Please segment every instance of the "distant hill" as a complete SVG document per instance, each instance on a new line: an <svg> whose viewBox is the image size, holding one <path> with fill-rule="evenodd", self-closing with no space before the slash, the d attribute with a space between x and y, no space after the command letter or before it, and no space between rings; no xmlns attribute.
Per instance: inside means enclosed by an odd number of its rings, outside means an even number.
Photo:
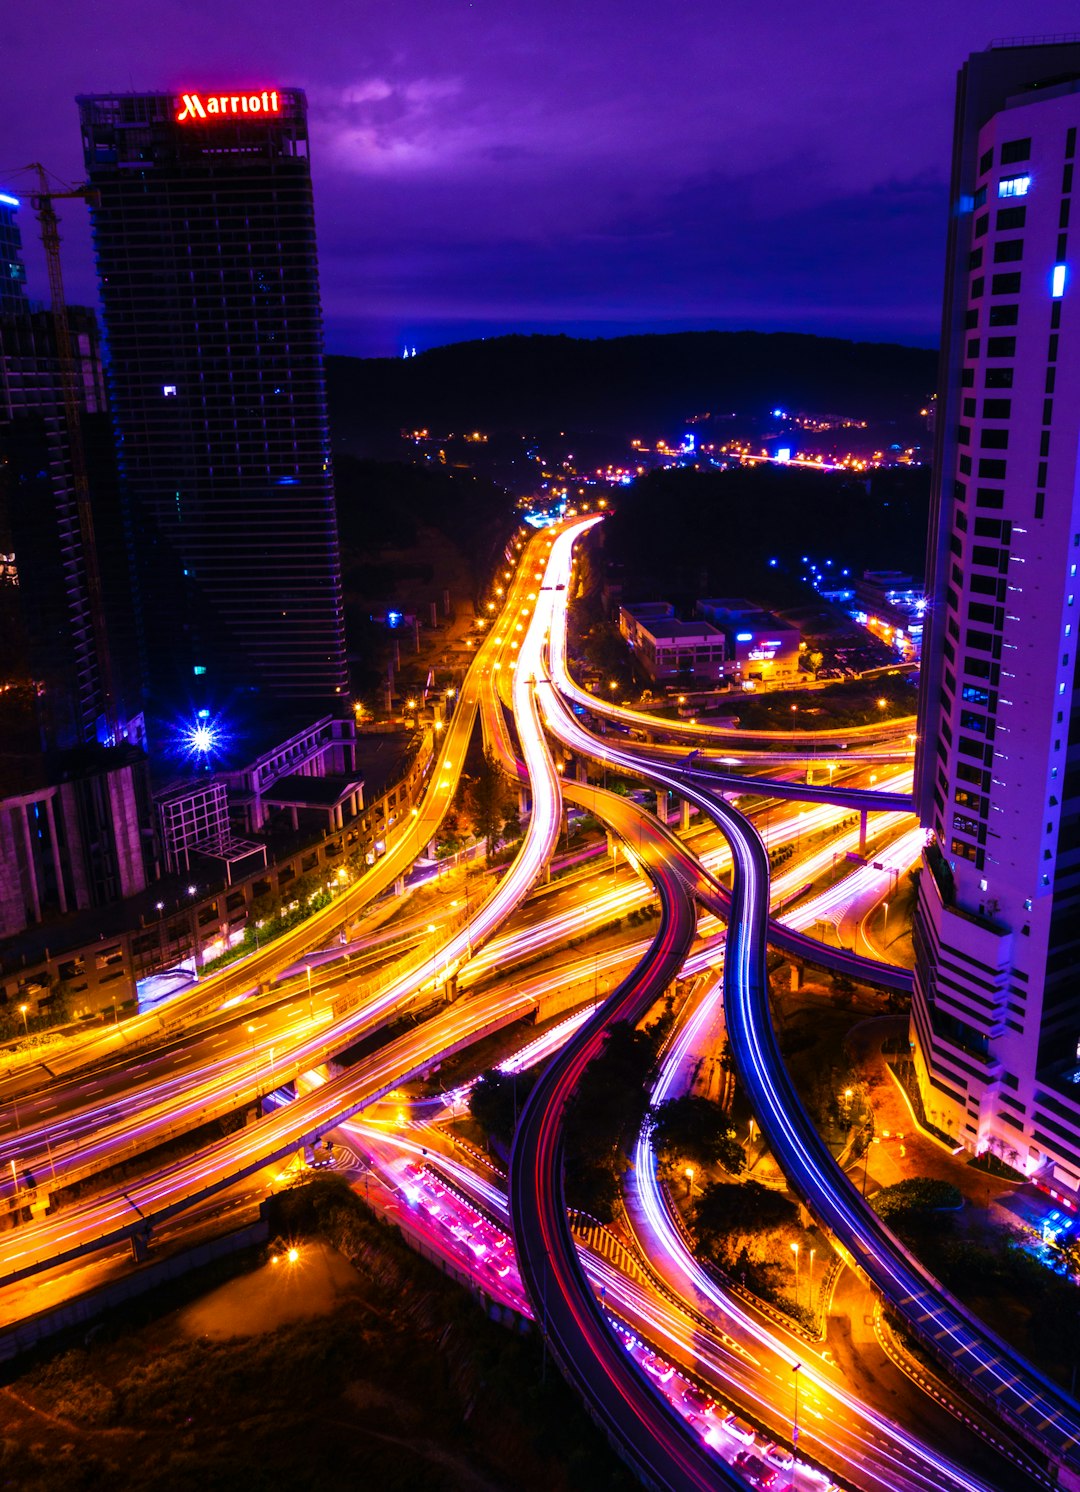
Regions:
<svg viewBox="0 0 1080 1492"><path fill-rule="evenodd" d="M925 349L785 333L689 332L599 340L515 335L438 347L409 359L357 359L333 356L326 359L334 448L356 454L376 454L383 438L403 428L514 430L560 429L651 436L696 413L763 412L775 404L792 410L838 413L873 422L907 419L925 401L936 381L936 353Z"/></svg>

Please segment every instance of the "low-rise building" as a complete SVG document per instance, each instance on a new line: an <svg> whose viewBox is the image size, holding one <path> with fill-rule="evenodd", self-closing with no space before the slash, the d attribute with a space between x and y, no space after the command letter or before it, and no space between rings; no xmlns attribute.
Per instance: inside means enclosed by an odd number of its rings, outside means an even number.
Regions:
<svg viewBox="0 0 1080 1492"><path fill-rule="evenodd" d="M788 686L799 681L800 630L742 598L707 598L696 602L695 612L721 629L727 642L725 675L739 686L768 689Z"/></svg>
<svg viewBox="0 0 1080 1492"><path fill-rule="evenodd" d="M619 620L620 632L644 670L653 681L661 681L684 677L717 682L723 677L725 656L724 635L706 621L683 622L676 618L673 607L667 601L620 607Z"/></svg>

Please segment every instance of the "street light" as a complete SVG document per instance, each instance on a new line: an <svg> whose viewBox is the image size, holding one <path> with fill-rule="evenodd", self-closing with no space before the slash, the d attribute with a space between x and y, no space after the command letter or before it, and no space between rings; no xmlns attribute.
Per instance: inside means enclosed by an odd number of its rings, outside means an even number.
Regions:
<svg viewBox="0 0 1080 1492"><path fill-rule="evenodd" d="M884 916L883 939L883 947L887 949L887 930L889 907L889 901L884 901Z"/></svg>
<svg viewBox="0 0 1080 1492"><path fill-rule="evenodd" d="M693 1194L694 1172L694 1167L686 1167L685 1174L688 1180L688 1199L692 1199Z"/></svg>
<svg viewBox="0 0 1080 1492"><path fill-rule="evenodd" d="M24 1024L24 1034L28 1040L28 1024L27 1019L28 1005L24 1003L19 1005L19 1010L23 1018Z"/></svg>
<svg viewBox="0 0 1080 1492"><path fill-rule="evenodd" d="M799 1386L798 1374L802 1367L802 1363L795 1363L792 1369L794 1381L794 1408L792 1441L793 1449L797 1451L799 1430L798 1420Z"/></svg>
<svg viewBox="0 0 1080 1492"><path fill-rule="evenodd" d="M799 1301L799 1243L793 1242L790 1246L793 1256L795 1287L795 1303L797 1308Z"/></svg>
<svg viewBox="0 0 1080 1492"><path fill-rule="evenodd" d="M808 1305L812 1318L814 1314L813 1277L814 1264L816 1249L812 1247L809 1252L809 1274L808 1297Z"/></svg>

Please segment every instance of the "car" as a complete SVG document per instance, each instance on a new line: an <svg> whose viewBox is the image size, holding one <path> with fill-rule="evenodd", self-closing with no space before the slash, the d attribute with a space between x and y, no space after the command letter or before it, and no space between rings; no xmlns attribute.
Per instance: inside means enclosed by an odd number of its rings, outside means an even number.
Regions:
<svg viewBox="0 0 1080 1492"><path fill-rule="evenodd" d="M689 1385L682 1396L685 1403L700 1414L708 1414L715 1409L715 1401L703 1390L694 1385Z"/></svg>
<svg viewBox="0 0 1080 1492"><path fill-rule="evenodd" d="M722 1421L722 1427L730 1434L747 1446L752 1446L756 1439L756 1430L745 1421L740 1419L734 1412L729 1412Z"/></svg>
<svg viewBox="0 0 1080 1492"><path fill-rule="evenodd" d="M651 1353L647 1353L641 1360L641 1366L661 1383L666 1383L674 1374L674 1367L661 1358Z"/></svg>
<svg viewBox="0 0 1080 1492"><path fill-rule="evenodd" d="M747 1482L757 1487L766 1488L773 1485L778 1475L777 1469L769 1465L759 1457L748 1451L741 1453L735 1457L733 1464Z"/></svg>
<svg viewBox="0 0 1080 1492"><path fill-rule="evenodd" d="M765 1459L773 1465L782 1470L787 1470L794 1466L795 1460L794 1452L784 1447L771 1442L767 1442L759 1448Z"/></svg>

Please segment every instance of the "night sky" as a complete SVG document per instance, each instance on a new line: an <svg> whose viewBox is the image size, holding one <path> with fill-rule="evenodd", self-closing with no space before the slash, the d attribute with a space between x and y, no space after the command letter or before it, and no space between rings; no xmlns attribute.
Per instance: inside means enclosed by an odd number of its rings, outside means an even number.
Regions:
<svg viewBox="0 0 1080 1492"><path fill-rule="evenodd" d="M328 350L371 355L508 331L564 331L585 335L711 327L789 329L930 344L937 339L955 72L968 53L999 37L1065 32L1077 26L1076 0L893 0L890 4L808 0L414 0L48 0L5 6L0 129L0 187L26 196L29 182L16 168L37 159L68 182L82 175L74 94L95 91L301 86L308 94ZM84 208L63 206L68 299L94 303L95 293ZM39 259L28 243L33 292L46 293ZM23 212L24 239L33 239L36 224Z"/></svg>

